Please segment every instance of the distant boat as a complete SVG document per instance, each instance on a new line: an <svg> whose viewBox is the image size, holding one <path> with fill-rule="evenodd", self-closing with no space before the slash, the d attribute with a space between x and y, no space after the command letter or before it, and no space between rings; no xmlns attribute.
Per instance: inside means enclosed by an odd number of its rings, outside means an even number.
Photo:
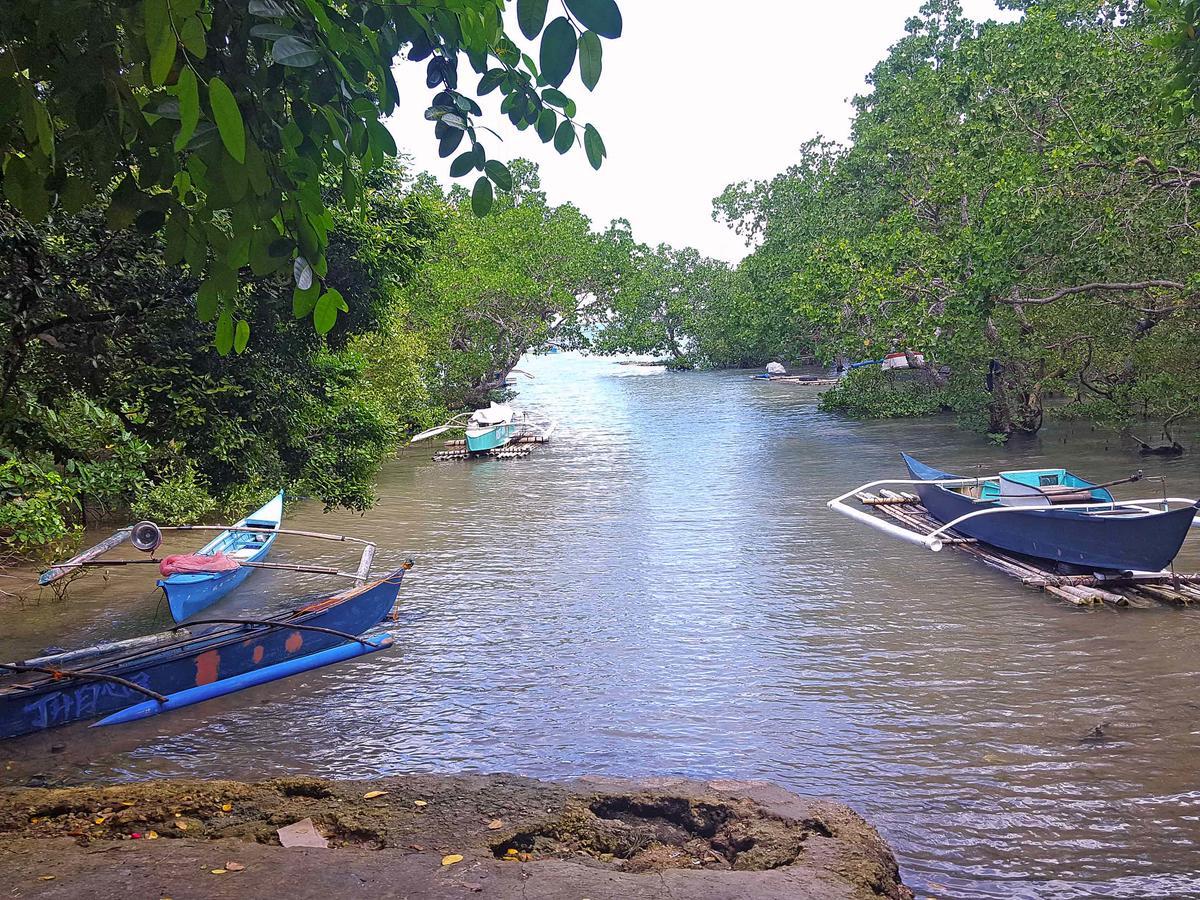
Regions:
<svg viewBox="0 0 1200 900"><path fill-rule="evenodd" d="M283 515L284 493L281 491L260 508L235 524L231 529L254 529L223 531L197 552L197 556L212 557L220 553L238 565L223 571L177 573L156 582L166 594L173 620L180 622L213 604L233 590L247 578L253 569L241 564L261 562L266 558L277 536Z"/></svg>
<svg viewBox="0 0 1200 900"><path fill-rule="evenodd" d="M0 665L0 740L103 715L152 699L168 707L178 693L213 685L212 694L224 693L222 685L250 672L284 673L288 669L280 664L339 648L382 621L394 607L405 570L410 563L380 579L300 606L290 611L261 619L226 619L183 626L176 631Z"/></svg>
<svg viewBox="0 0 1200 900"><path fill-rule="evenodd" d="M412 438L410 443L415 443L452 430L465 430L465 442L467 451L472 455L480 455L504 447L516 439L524 437L548 439L554 430L556 423L535 421L528 412L519 411L507 404L493 402L487 407L456 416L443 425L420 433Z"/></svg>
<svg viewBox="0 0 1200 900"><path fill-rule="evenodd" d="M1156 572L1167 567L1178 553L1200 505L1190 500L1171 500L1189 504L1172 510L1161 500L1115 501L1107 486L1141 479L1141 475L1106 484L1095 484L1060 468L1007 471L984 478L962 478L931 467L908 455L902 455L922 503L934 518L964 535L1008 551L1090 571Z"/></svg>
<svg viewBox="0 0 1200 900"><path fill-rule="evenodd" d="M884 370L905 369L910 368L909 353L901 351L887 354L881 362L881 366ZM925 361L924 354L917 352L912 352L911 355L913 360L917 366L923 366Z"/></svg>

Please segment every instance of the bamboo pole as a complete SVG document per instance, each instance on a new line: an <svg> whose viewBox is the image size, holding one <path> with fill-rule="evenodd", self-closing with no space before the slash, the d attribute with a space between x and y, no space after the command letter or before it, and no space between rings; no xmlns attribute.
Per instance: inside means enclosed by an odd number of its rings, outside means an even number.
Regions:
<svg viewBox="0 0 1200 900"><path fill-rule="evenodd" d="M70 570L88 562L116 547L128 540L132 533L132 528L126 528L117 531L108 538L80 553L66 562L53 567L42 573L39 578L39 585L45 586L63 577Z"/></svg>

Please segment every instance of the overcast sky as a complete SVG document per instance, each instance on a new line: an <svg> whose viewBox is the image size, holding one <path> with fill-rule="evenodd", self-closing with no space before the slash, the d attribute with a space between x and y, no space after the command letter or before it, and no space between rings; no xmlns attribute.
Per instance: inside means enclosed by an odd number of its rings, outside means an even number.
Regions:
<svg viewBox="0 0 1200 900"><path fill-rule="evenodd" d="M601 228L612 218L628 218L639 241L695 247L712 256L736 262L747 252L737 235L711 220L711 202L730 182L771 177L794 160L798 146L818 132L844 141L851 121L850 98L865 89L864 76L902 34L905 20L919 9L922 0L860 0L835 4L808 0L745 0L735 5L707 0L623 0L624 36L604 43L604 71L596 90L589 94L574 71L563 88L579 105L579 121L595 123L605 141L609 155L599 173L591 169L581 146L561 157L530 130L518 132L496 114L502 96L498 90L482 99L486 123L496 129L505 141L487 140L488 156L507 160L521 155L540 163L543 186L553 203L574 202ZM431 125L422 118L432 94L424 85L423 63L397 66L402 108L388 123L402 148L413 156L417 167L432 172L447 185L449 160L438 159ZM992 0L963 0L967 14L979 19L999 17ZM460 64L463 88L472 89L478 80L464 60ZM551 0L551 19L560 0ZM514 21L509 33L521 38Z"/></svg>

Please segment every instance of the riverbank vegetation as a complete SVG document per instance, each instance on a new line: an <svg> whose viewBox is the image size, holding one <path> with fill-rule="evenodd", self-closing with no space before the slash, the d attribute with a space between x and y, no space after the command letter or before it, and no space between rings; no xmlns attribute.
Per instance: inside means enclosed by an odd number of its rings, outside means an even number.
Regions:
<svg viewBox="0 0 1200 900"><path fill-rule="evenodd" d="M858 370L824 399L825 406L870 415L921 413L940 408L958 409L975 426L1000 435L1039 430L1050 397L1063 398L1066 413L1127 426L1146 416L1158 422L1171 442L1171 423L1196 411L1200 387L1200 325L1194 272L1198 241L1192 206L1200 168L1200 124L1193 107L1194 74L1179 62L1193 36L1156 14L1172 4L1055 0L1001 4L1024 11L1018 22L981 24L967 20L955 0L932 0L907 25L907 33L869 75L870 92L857 98L850 144L844 146L816 137L803 147L795 164L768 181L733 184L714 202L714 216L737 230L753 246L725 303L761 310L759 361L807 350L826 361L876 358L892 351L917 350L926 358L915 385L896 386L876 371Z"/></svg>

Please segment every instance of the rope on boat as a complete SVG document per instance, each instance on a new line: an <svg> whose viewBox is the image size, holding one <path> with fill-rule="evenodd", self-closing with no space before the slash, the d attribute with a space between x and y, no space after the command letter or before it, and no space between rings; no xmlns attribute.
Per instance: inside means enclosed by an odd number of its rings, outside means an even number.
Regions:
<svg viewBox="0 0 1200 900"><path fill-rule="evenodd" d="M166 696L127 679L114 675L53 668L10 663L0 664L0 668L20 673L25 672L36 672L50 675L56 680L63 678L77 678L109 682L120 685L163 703L167 701Z"/></svg>
<svg viewBox="0 0 1200 900"><path fill-rule="evenodd" d="M184 625L177 626L171 630L176 631L186 627L191 627L197 625L220 624L232 624L255 625L317 632L337 636L346 640L359 642L369 646L374 646L369 640L358 635L334 629L324 627L263 619L237 618L215 618L211 619L190 620Z"/></svg>

